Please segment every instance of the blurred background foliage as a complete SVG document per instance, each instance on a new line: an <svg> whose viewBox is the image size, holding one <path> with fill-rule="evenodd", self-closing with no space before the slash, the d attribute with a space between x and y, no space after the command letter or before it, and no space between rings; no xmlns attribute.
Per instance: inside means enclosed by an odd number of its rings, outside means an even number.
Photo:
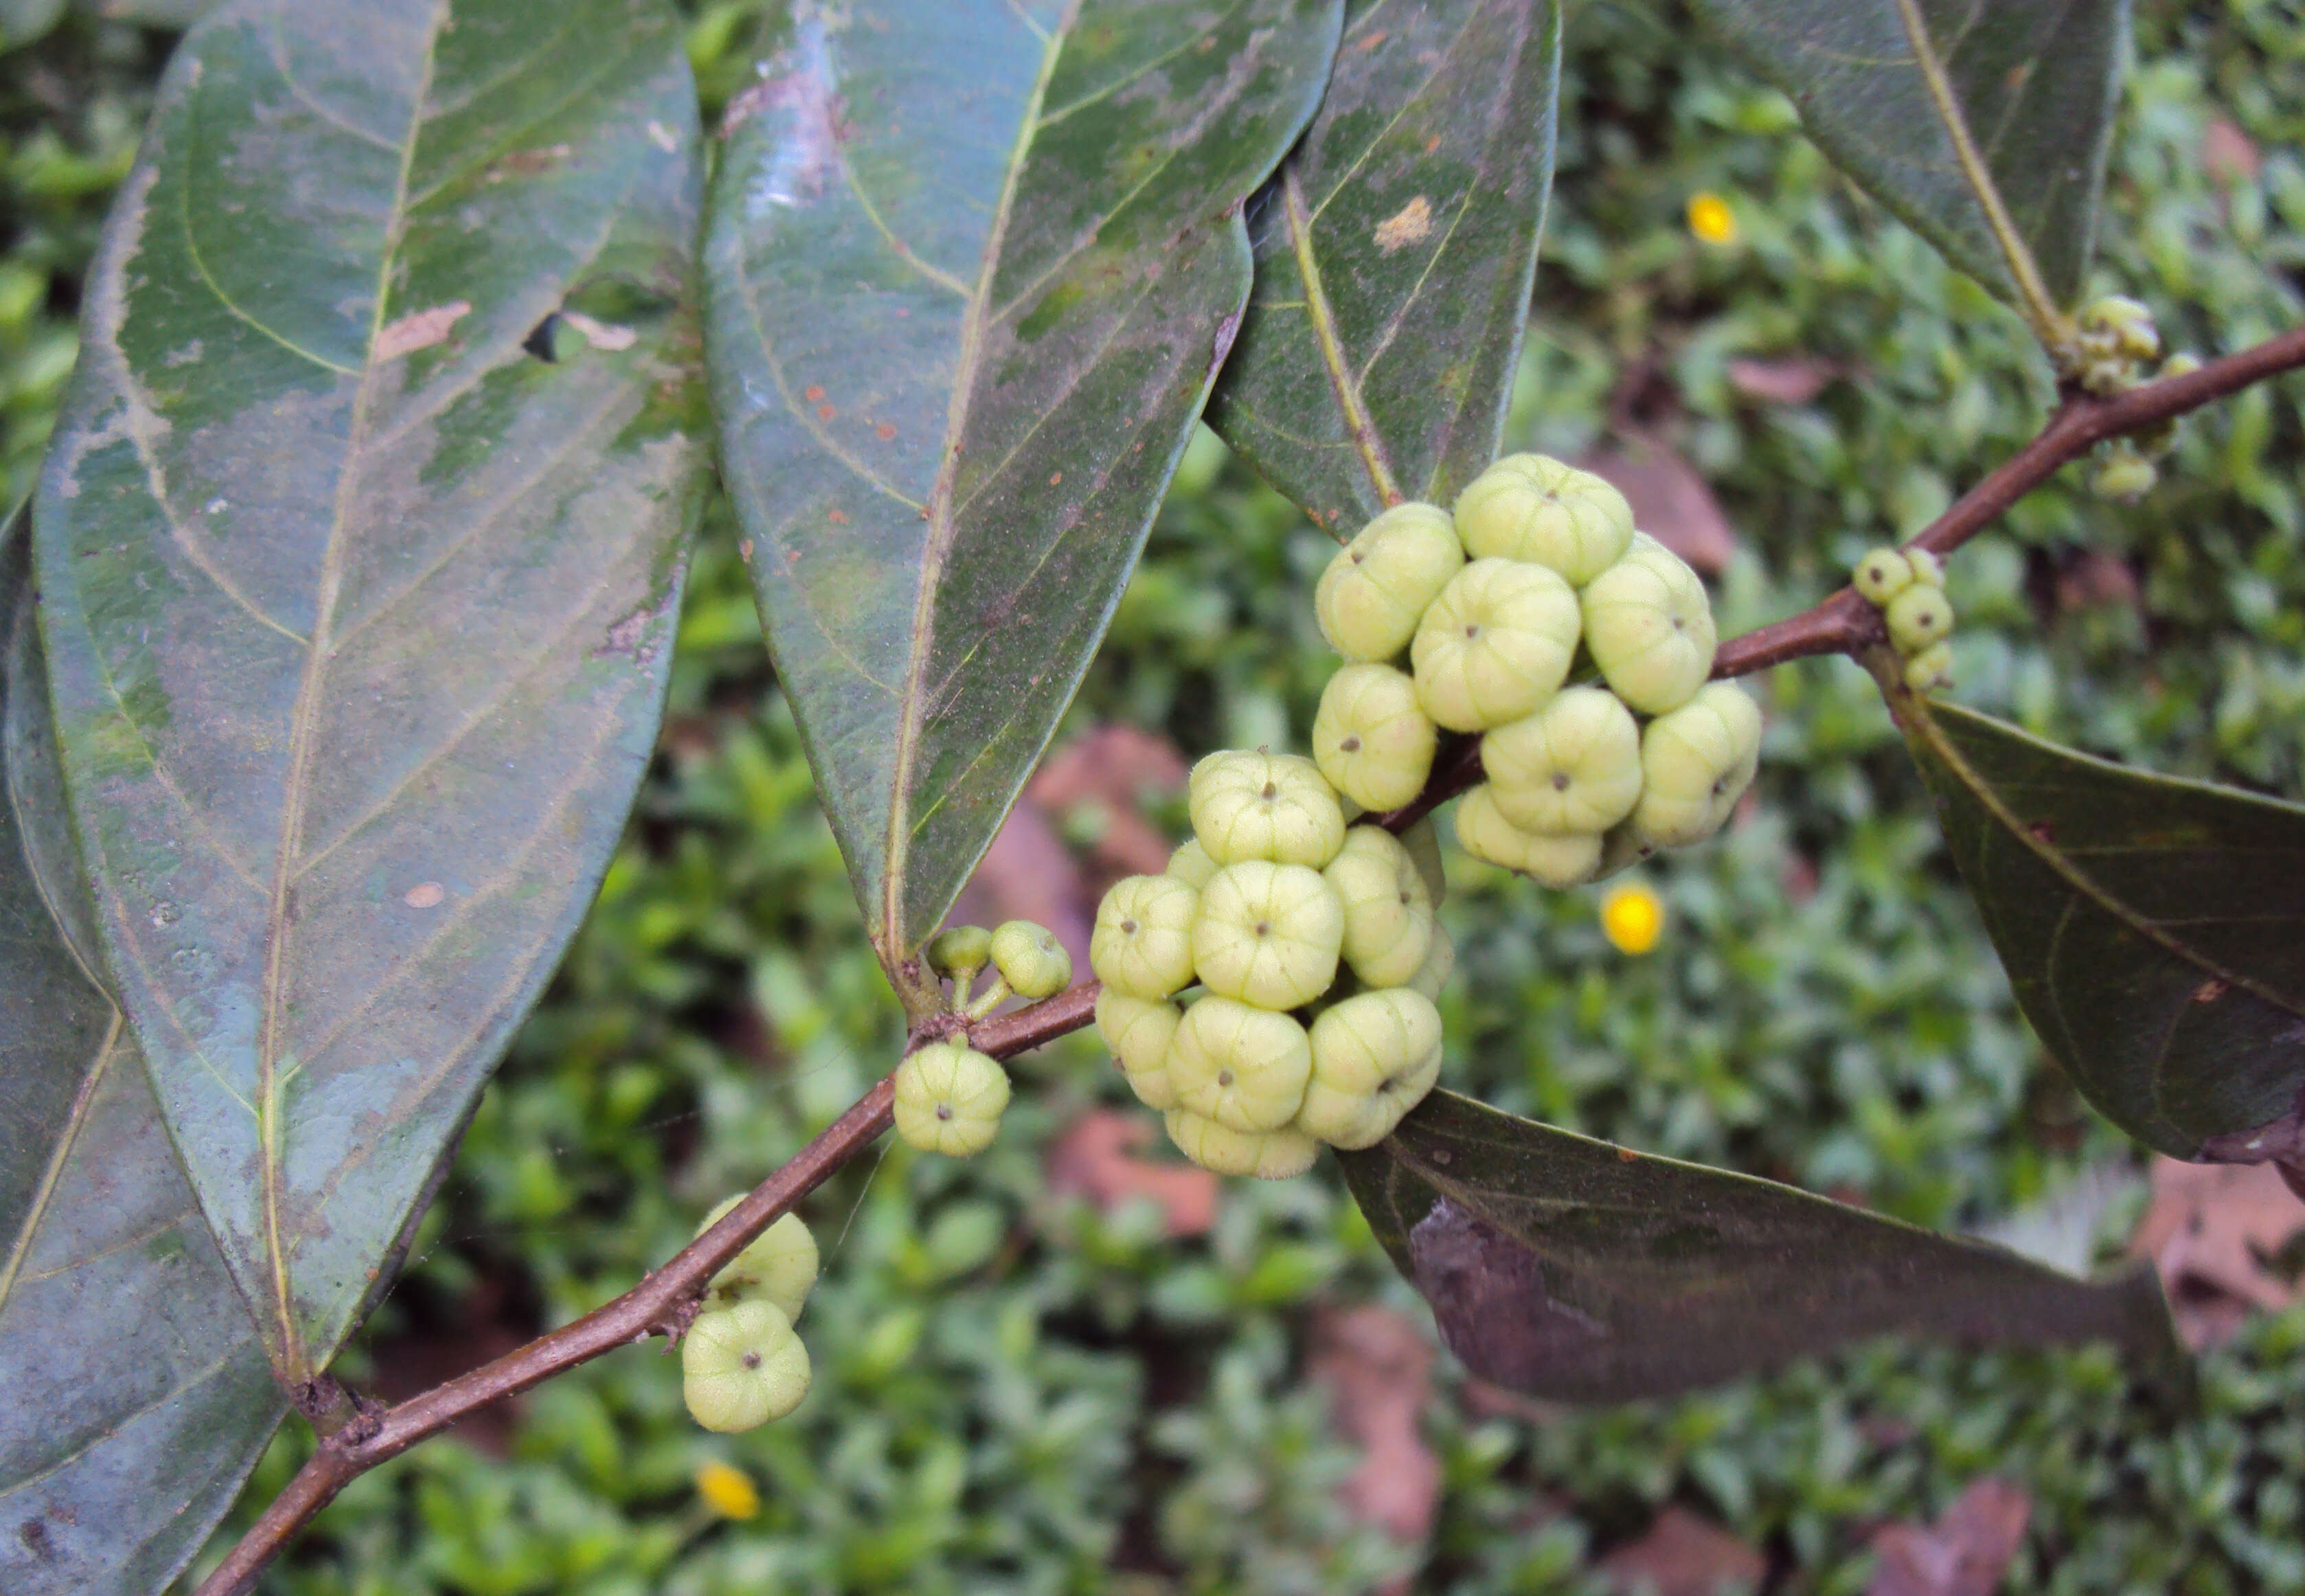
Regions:
<svg viewBox="0 0 2305 1596"><path fill-rule="evenodd" d="M1863 1592L1884 1525L1932 1520L1987 1472L2031 1498L2009 1591L2225 1592L2305 1587L2305 1307L2256 1317L2205 1363L2203 1412L2178 1422L2138 1403L2105 1355L1967 1357L1884 1346L1685 1400L1575 1414L1483 1391L1419 1351L1430 1322L1371 1242L1330 1167L1282 1186L1228 1183L1210 1213L1058 1193L1048 1170L1084 1114L1127 1096L1079 1036L1017 1065L1021 1092L995 1150L965 1166L890 1148L808 1202L829 1265L802 1325L819 1372L799 1415L744 1438L708 1436L684 1416L676 1367L645 1347L603 1359L357 1481L266 1583L283 1596L801 1592L1599 1592L1663 1566L1656 1527L1699 1524L1714 1574L1779 1592ZM1927 1224L2116 1249L2144 1201L2139 1159L2046 1066L2016 1012L1874 691L1853 665L1824 660L1776 672L1759 798L1720 845L1648 869L1663 933L1646 957L1611 947L1592 891L1552 896L1452 856L1450 1083L1513 1110L1646 1149L1786 1179ZM1559 180L1509 443L1691 467L1718 507L1716 605L1730 633L1810 604L1871 544L1915 530L2037 427L2052 395L2021 325L1833 174L1781 98L1727 68L1677 6L1581 0L1570 9ZM714 1200L760 1178L889 1067L900 1034L767 660L720 505L696 558L661 756L588 928L485 1099L402 1283L339 1367L366 1388L402 1396L604 1302L681 1244ZM2295 797L2305 792L2305 443L2294 378L2196 417L2156 493L2127 507L2090 498L2074 467L1953 563L1961 699L2092 751ZM2138 52L2116 140L2096 286L2144 297L2177 347L2229 351L2298 321L2305 236L2305 13L2276 0L2139 1ZM1117 723L1207 747L1299 743L1327 668L1307 600L1331 543L1203 437L1190 454L1065 735ZM29 490L73 347L78 284L170 37L75 13L0 68L0 465L11 499ZM748 81L762 0L689 5L709 115ZM307 1442L284 1431L231 1523L242 1524L287 1479ZM1109 801L1055 814L1056 834L1085 845L1112 823ZM1417 1327L1378 1357L1356 1328Z"/></svg>

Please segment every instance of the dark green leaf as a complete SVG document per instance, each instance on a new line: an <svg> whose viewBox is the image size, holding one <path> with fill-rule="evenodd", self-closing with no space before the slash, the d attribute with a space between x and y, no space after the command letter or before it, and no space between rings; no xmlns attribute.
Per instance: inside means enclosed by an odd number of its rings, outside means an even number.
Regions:
<svg viewBox="0 0 2305 1596"><path fill-rule="evenodd" d="M1890 699L1936 806L1951 848L2032 1027L2088 1099L2131 1134L2173 1157L2257 1162L2270 1158L2305 1166L2305 808L2126 768L2044 742L1984 715L1898 691Z"/></svg>
<svg viewBox="0 0 2305 1596"><path fill-rule="evenodd" d="M1307 135L1254 209L1258 280L1240 339L1210 410L1212 426L1324 527L1365 519L1402 497L1445 502L1494 457L1517 364L1552 168L1560 49L1558 6L1550 0L1445 0L1414 5L1354 0L1331 88Z"/></svg>
<svg viewBox="0 0 2305 1596"><path fill-rule="evenodd" d="M254 1462L284 1408L256 1329L210 1235L166 1134L140 1058L115 1006L88 975L96 954L92 916L61 802L20 514L0 531L0 1587L16 1596L73 1596L157 1590L193 1555Z"/></svg>
<svg viewBox="0 0 2305 1596"><path fill-rule="evenodd" d="M1442 1091L1427 1098L1383 1143L1340 1157L1352 1191L1393 1261L1431 1302L1444 1340L1478 1377L1555 1400L1602 1403L1635 1399L1714 1382L1867 1337L1892 1334L1977 1345L2066 1343L2108 1337L2173 1389L2185 1370L2156 1279L2147 1269L2100 1285L2076 1281L1986 1244L1946 1237L1763 1180L1645 1155L1529 1122Z"/></svg>
<svg viewBox="0 0 2305 1596"><path fill-rule="evenodd" d="M180 47L87 285L81 361L34 508L43 621L64 771L111 972L202 1206L287 1385L321 1367L356 1316L440 1152L591 898L653 741L699 466L695 328L681 304L702 194L693 96L677 20L660 0L234 0ZM561 362L539 361L523 343L571 293L620 284L631 310Z"/></svg>
<svg viewBox="0 0 2305 1596"><path fill-rule="evenodd" d="M1815 141L1888 208L1999 295L2021 303L2024 296L1991 211L1999 203L2052 300L2068 305L2080 290L2089 259L2114 113L2128 52L2130 0L1696 0L1697 8L1756 71L1794 99ZM1947 93L1941 101L1906 21L1916 19ZM1965 137L1989 181L1983 190L1965 168L1959 140Z"/></svg>
<svg viewBox="0 0 2305 1596"><path fill-rule="evenodd" d="M727 471L767 629L877 947L909 993L902 963L939 921L998 827L1093 655L1246 301L1252 264L1238 208L1310 117L1336 41L1338 0L1235 0L1225 7L1165 0L877 0L830 13L796 2L788 46L769 79L736 104L708 231L709 353Z"/></svg>

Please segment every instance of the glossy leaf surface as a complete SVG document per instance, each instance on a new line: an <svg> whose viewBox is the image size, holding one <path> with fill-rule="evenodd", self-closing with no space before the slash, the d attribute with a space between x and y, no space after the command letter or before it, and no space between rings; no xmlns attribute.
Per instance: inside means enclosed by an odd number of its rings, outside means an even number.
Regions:
<svg viewBox="0 0 2305 1596"><path fill-rule="evenodd" d="M1810 137L1893 213L1932 241L1957 265L2006 299L2019 296L2007 252L1949 119L1956 116L2013 230L2036 263L2048 296L2068 306L2080 290L2090 255L2114 108L2128 54L2130 0L1696 0L1696 8L1755 71L1794 99Z"/></svg>
<svg viewBox="0 0 2305 1596"><path fill-rule="evenodd" d="M34 512L43 621L64 771L108 964L177 1148L285 1383L321 1367L354 1320L450 1135L588 906L652 744L701 460L694 325L682 306L702 193L694 100L677 18L661 0L574 0L544 13L518 0L236 0L208 17L180 47L88 283L80 364ZM563 302L587 306L584 339L523 347Z"/></svg>
<svg viewBox="0 0 2305 1596"><path fill-rule="evenodd" d="M736 105L708 229L709 352L726 467L770 640L877 947L916 1002L903 963L935 926L990 841L1099 642L1246 298L1251 260L1238 209L1311 116L1336 40L1334 0L1243 0L1225 7L1155 0L863 0L837 15L801 4L771 76Z"/></svg>
<svg viewBox="0 0 2305 1596"><path fill-rule="evenodd" d="M83 1596L156 1590L193 1555L254 1463L284 1408L254 1324L203 1222L191 1188L168 1142L139 1056L115 1007L90 977L96 954L93 921L62 803L29 580L29 548L13 522L0 533L0 1587L16 1596Z"/></svg>
<svg viewBox="0 0 2305 1596"><path fill-rule="evenodd" d="M1596 1404L1635 1399L1708 1384L1873 1337L1895 1334L1976 1345L2067 1343L2105 1337L2173 1388L2184 1369L2157 1284L2148 1269L2099 1285L2075 1281L1986 1244L1946 1237L1759 1179L1646 1155L1514 1117L1445 1091L1433 1092L1374 1149L1340 1155L1353 1193L1393 1261L1430 1301L1446 1343L1478 1377L1544 1398Z"/></svg>
<svg viewBox="0 0 2305 1596"><path fill-rule="evenodd" d="M2305 808L2213 785L2143 773L2077 753L1972 711L1898 692L1891 700L2019 1002L2043 1043L2094 1105L2132 1135L2172 1157L2305 1162Z"/></svg>
<svg viewBox="0 0 2305 1596"><path fill-rule="evenodd" d="M1211 410L1212 424L1281 490L1340 534L1402 497L1445 502L1494 457L1517 364L1552 169L1560 50L1558 7L1548 0L1441 0L1415 5L1355 0L1330 89L1312 128L1252 211L1259 276L1248 315Z"/></svg>

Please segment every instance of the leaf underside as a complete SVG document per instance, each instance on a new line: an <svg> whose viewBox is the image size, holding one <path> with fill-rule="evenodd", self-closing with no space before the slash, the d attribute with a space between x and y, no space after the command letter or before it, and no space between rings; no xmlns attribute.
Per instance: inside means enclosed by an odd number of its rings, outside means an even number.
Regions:
<svg viewBox="0 0 2305 1596"><path fill-rule="evenodd" d="M1503 1114L1447 1091L1433 1092L1374 1149L1340 1155L1351 1189L1393 1261L1431 1302L1444 1340L1476 1376L1553 1401L1612 1404L1717 1382L1869 1337L1895 1334L1976 1346L2063 1344L2106 1337L2173 1390L2186 1370L2154 1276L2143 1269L2098 1285L2071 1279L1987 1244L1946 1237L1756 1178L1641 1154Z"/></svg>
<svg viewBox="0 0 2305 1596"><path fill-rule="evenodd" d="M1327 528L1363 520L1404 497L1445 503L1494 457L1516 369L1553 164L1560 52L1560 11L1550 0L1447 0L1412 6L1395 0L1354 0L1328 93L1307 135L1252 209L1258 276L1242 335L1210 408L1211 424L1272 482Z"/></svg>
<svg viewBox="0 0 2305 1596"><path fill-rule="evenodd" d="M2129 1133L2170 1156L2249 1161L2294 1155L2283 1133L2305 1105L2305 808L2216 786L2131 770L2049 743L1984 715L1896 690L1890 700L1942 819L1948 843L2031 1026L2087 1099Z"/></svg>
<svg viewBox="0 0 2305 1596"><path fill-rule="evenodd" d="M178 50L88 283L81 357L34 509L41 613L63 764L107 963L178 1152L284 1384L319 1370L378 1286L389 1250L512 1029L532 1002L594 892L654 738L687 532L701 482L694 323L682 306L702 190L693 95L676 19L660 0L234 0L209 15ZM573 295L592 309L593 344L549 361L523 345Z"/></svg>
<svg viewBox="0 0 2305 1596"><path fill-rule="evenodd" d="M727 472L767 632L877 948L913 998L903 961L936 926L999 826L1100 641L1247 295L1251 260L1237 208L1295 138L1316 103L1341 19L1335 1L879 0L829 12L797 2L773 74L739 102L715 185L707 239L708 350Z"/></svg>
<svg viewBox="0 0 2305 1596"><path fill-rule="evenodd" d="M1969 136L2050 295L2066 306L2080 293L2088 266L2115 106L2128 52L2130 0L1917 0L1918 13ZM2019 297L2008 259L1922 70L1897 0L1696 0L1697 9L1754 71L1796 102L1808 133L1838 165L1961 267L2005 300Z"/></svg>
<svg viewBox="0 0 2305 1596"><path fill-rule="evenodd" d="M62 806L20 514L0 534L0 1588L18 1596L144 1592L161 1587L194 1554L258 1456L285 1407L254 1325L201 1219L192 1190L171 1149L140 1058L115 1006L88 975L96 954L92 918Z"/></svg>

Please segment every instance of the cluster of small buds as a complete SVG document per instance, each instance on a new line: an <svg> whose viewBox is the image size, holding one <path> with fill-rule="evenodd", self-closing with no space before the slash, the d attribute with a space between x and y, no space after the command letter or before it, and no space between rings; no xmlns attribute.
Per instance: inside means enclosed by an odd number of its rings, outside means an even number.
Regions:
<svg viewBox="0 0 2305 1596"><path fill-rule="evenodd" d="M1852 584L1860 595L1881 610L1892 645L1904 661L1904 681L1912 691L1924 692L1949 688L1952 684L1950 634L1956 616L1944 589L1944 573L1941 560L1931 551L1918 548L1903 549L1884 547L1867 553L1853 569Z"/></svg>
<svg viewBox="0 0 2305 1596"><path fill-rule="evenodd" d="M923 1045L900 1062L894 1082L894 1120L898 1136L915 1149L958 1157L973 1156L991 1144L1011 1093L1008 1075L996 1060L960 1041ZM931 940L923 954L931 971L950 983L948 1010L966 1020L982 1020L1013 995L1031 1002L1054 996L1071 983L1071 957L1051 931L1032 921L1007 921L991 930L969 924L947 929ZM971 995L978 976L990 966L995 976L982 992Z"/></svg>
<svg viewBox="0 0 2305 1596"><path fill-rule="evenodd" d="M1595 879L1663 847L1688 845L1717 830L1754 775L1759 742L1759 712L1739 686L1708 683L1717 636L1703 582L1675 554L1637 529L1627 501L1603 479L1545 456L1519 454L1497 462L1466 488L1450 511L1412 502L1383 512L1332 560L1315 595L1323 632L1348 660L1324 691L1312 740L1319 771L1348 798L1374 811L1399 808L1424 788L1442 729L1480 734L1485 780L1459 806L1456 836L1469 853L1561 888Z"/></svg>
<svg viewBox="0 0 2305 1596"><path fill-rule="evenodd" d="M1219 1172L1282 1179L1309 1167L1320 1143L1361 1149L1381 1139L1432 1088L1441 1064L1441 1020L1433 1000L1453 965L1453 949L1434 917L1439 867L1428 825L1415 846L1373 825L1348 826L1338 793L1314 761L1287 754L1229 751L1209 755L1194 768L1187 791L1195 836L1177 850L1163 874L1123 879L1101 901L1089 959L1101 985L1095 1023L1133 1091L1163 1116L1171 1141L1193 1160ZM1396 773L1371 768L1372 749L1352 750L1364 777L1392 782ZM1412 794L1431 764L1429 724Z"/></svg>
<svg viewBox="0 0 2305 1596"><path fill-rule="evenodd" d="M704 1304L681 1339L684 1396L692 1416L706 1429L727 1433L747 1430L790 1413L804 1399L812 1380L809 1355L794 1328L820 1270L819 1249L805 1222L789 1212L778 1219L719 1272L709 1286ZM697 1227L700 1236L743 1200L742 1193L718 1204Z"/></svg>
<svg viewBox="0 0 2305 1596"><path fill-rule="evenodd" d="M2152 378L2164 379L2184 375L2201 368L2199 357L2182 352L2163 358L2163 341L2151 311L2140 301L2112 294L2084 307L2076 318L2073 337L2060 363L2065 378L2092 395L2111 398ZM2099 497L2129 503L2141 497L2158 482L2156 462L2174 446L2177 423L2173 419L2140 432L2109 441L2100 449L2090 479L2090 489Z"/></svg>

